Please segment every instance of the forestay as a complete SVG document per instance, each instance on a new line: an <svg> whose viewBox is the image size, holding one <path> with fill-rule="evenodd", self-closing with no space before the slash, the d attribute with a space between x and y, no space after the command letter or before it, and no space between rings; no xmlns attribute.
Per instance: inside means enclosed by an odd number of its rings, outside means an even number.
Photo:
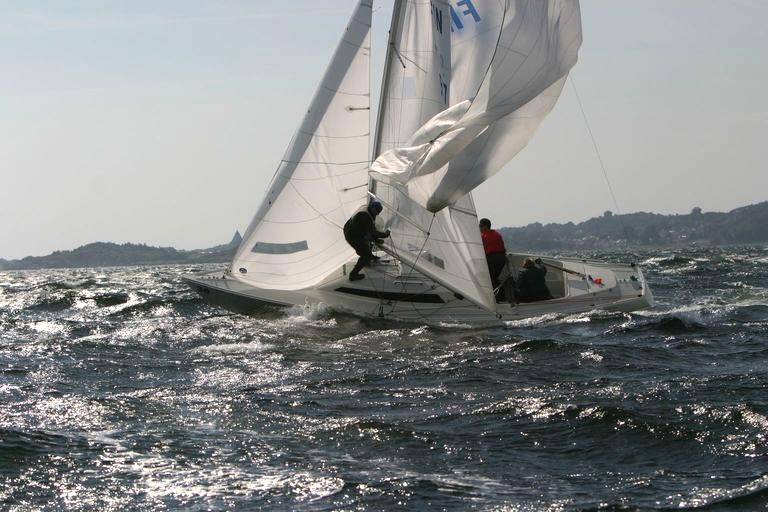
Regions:
<svg viewBox="0 0 768 512"><path fill-rule="evenodd" d="M370 48L371 0L359 2L301 124L284 156L262 203L247 230L232 264L232 274L255 286L273 289L294 290L313 287L353 257L354 253L344 239L342 229L344 222L367 201L370 130Z"/></svg>
<svg viewBox="0 0 768 512"><path fill-rule="evenodd" d="M393 17L375 145L375 153L401 146L420 127L431 118L448 107L455 95L454 82L451 78L451 63L472 61L451 49L451 8L446 2L396 2ZM471 195L464 196L455 206L434 214L425 210L410 197L415 193L402 183L382 181L382 176L373 174L372 191L386 206L382 218L392 234L383 247L402 261L407 267L411 266L482 307L493 311L495 305L486 263L477 225L477 219ZM489 26L487 22L471 28L479 34ZM460 94L467 84L457 85ZM498 35L498 29L492 36L494 44Z"/></svg>
<svg viewBox="0 0 768 512"><path fill-rule="evenodd" d="M526 145L542 120L555 104L570 68L575 64L581 41L580 9L577 0L504 0L467 1L452 10L452 19L462 21L458 13L473 15L460 30L455 22L453 35L454 61L451 88L451 109L428 120L405 141L380 155L371 168L408 188L410 197L427 210L436 212L458 200L495 173ZM485 24L477 33L481 36L475 39L465 27L473 22L476 29ZM491 47L493 27L497 27L496 40Z"/></svg>

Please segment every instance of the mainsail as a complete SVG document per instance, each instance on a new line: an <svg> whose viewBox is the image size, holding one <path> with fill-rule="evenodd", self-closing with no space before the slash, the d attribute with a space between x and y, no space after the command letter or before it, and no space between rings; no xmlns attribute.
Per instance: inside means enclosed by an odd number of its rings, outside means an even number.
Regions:
<svg viewBox="0 0 768 512"><path fill-rule="evenodd" d="M490 311L495 307L470 191L504 166L527 142L556 101L569 69L574 65L582 37L578 0L462 0L449 4L451 63L450 73L436 67L445 59L434 59L446 43L436 43L436 28L445 17L437 8L439 2L431 2L431 18L424 15L430 5L417 1L395 5L401 16L393 22L390 63L385 81L376 147L381 150L372 166L372 193L391 204L389 223L394 233L387 249L425 274ZM440 106L435 93L448 77L449 98Z"/></svg>
<svg viewBox="0 0 768 512"><path fill-rule="evenodd" d="M261 205L249 226L232 263L231 272L240 279L258 287L287 290L295 290L314 286L348 261L355 254L344 239L342 228L346 220L367 201L370 130L370 36L372 0L361 0L355 10L305 116L283 158Z"/></svg>

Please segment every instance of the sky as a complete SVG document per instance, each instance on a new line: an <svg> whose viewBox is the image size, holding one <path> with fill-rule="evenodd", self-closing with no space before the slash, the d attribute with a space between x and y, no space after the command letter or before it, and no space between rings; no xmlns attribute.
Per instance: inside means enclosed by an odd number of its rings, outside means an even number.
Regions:
<svg viewBox="0 0 768 512"><path fill-rule="evenodd" d="M222 0L112 0L54 1L0 0L0 258L8 259L72 248L94 241L131 242L188 249L227 243L236 229L244 230L252 217L327 64L356 1L352 0L288 0L281 2ZM645 0L641 2L581 0L584 42L570 82L551 115L545 120L529 145L504 170L474 191L478 214L492 219L495 226L519 226L534 222L578 222L610 210L617 212L687 213L696 205L707 211L724 211L768 199L768 30L768 2L761 0ZM375 1L373 80L380 80L391 2ZM574 92L576 88L615 196L614 203Z"/></svg>

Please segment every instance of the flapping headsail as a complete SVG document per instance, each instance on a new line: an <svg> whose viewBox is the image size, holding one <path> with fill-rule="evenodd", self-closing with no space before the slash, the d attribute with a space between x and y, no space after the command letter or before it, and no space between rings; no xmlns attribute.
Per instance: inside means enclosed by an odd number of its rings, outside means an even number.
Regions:
<svg viewBox="0 0 768 512"><path fill-rule="evenodd" d="M581 36L578 0L450 0L446 16L444 2L431 2L431 12L426 2L396 1L376 142L376 160L372 166L372 191L391 206L387 221L393 233L385 248L428 276L487 310L494 311L495 303L470 191L496 172L526 144L541 121L554 105L568 70L575 62ZM447 44L438 28L450 16L450 71L440 67L447 61L437 56ZM445 90L448 97L439 96Z"/></svg>
<svg viewBox="0 0 768 512"><path fill-rule="evenodd" d="M452 13L448 2L399 2L395 3L375 144L375 154L401 146L427 121L450 106L452 98L472 83L451 80L451 68L456 61L476 64L477 46L465 46L467 52L476 53L472 58L465 58L464 54L451 49ZM403 262L471 301L489 310L495 307L493 293L477 225L477 217L471 195L465 195L458 203L435 214L427 211L412 199L413 192L407 186L372 172L372 193L388 206L381 216L392 234L383 247ZM498 33L488 21L472 28L475 41L487 40L489 49L497 41ZM491 59L489 50L487 61L481 64L483 71Z"/></svg>
<svg viewBox="0 0 768 512"><path fill-rule="evenodd" d="M351 258L355 253L344 240L342 228L346 220L367 201L370 130L370 48L371 0L361 0L356 8L301 124L284 156L261 205L248 228L232 264L232 273L253 285L272 289L293 290L310 287L319 283Z"/></svg>
<svg viewBox="0 0 768 512"><path fill-rule="evenodd" d="M446 208L434 214L422 208L410 199L402 186L377 183L377 197L388 206L383 210L387 226L391 231L391 237L385 241L384 249L406 265L435 280L456 294L490 311L495 309L494 296L478 228L477 217L471 195L466 195L453 207Z"/></svg>
<svg viewBox="0 0 768 512"><path fill-rule="evenodd" d="M429 119L403 144L382 153L372 165L372 170L408 188L409 196L428 211L436 212L458 200L495 173L526 145L542 120L554 106L570 69L575 64L581 41L580 9L577 0L509 0L496 2L460 2L471 5L472 19L478 24L491 19L482 34L486 36L492 33L490 26L499 26L486 69L479 69L477 63L467 63L470 54L466 49L480 45L476 54L480 63L489 55L488 36L475 41L461 30L454 29L453 53L463 53L463 59L454 59L451 87L451 108ZM465 84L478 83L474 91ZM458 18L457 10L452 10L452 18ZM464 91L456 92L463 85Z"/></svg>

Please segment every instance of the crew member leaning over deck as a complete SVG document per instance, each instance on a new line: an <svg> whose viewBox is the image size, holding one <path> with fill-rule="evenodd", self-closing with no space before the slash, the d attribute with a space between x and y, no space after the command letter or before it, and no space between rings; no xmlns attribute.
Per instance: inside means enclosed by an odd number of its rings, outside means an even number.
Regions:
<svg viewBox="0 0 768 512"><path fill-rule="evenodd" d="M364 274L359 273L363 267L368 266L378 259L371 251L371 244L389 236L391 231L379 232L375 226L375 218L384 209L379 201L372 201L365 210L358 212L345 223L343 230L345 238L348 243L356 252L359 258L349 275L349 281L355 281L365 278Z"/></svg>

